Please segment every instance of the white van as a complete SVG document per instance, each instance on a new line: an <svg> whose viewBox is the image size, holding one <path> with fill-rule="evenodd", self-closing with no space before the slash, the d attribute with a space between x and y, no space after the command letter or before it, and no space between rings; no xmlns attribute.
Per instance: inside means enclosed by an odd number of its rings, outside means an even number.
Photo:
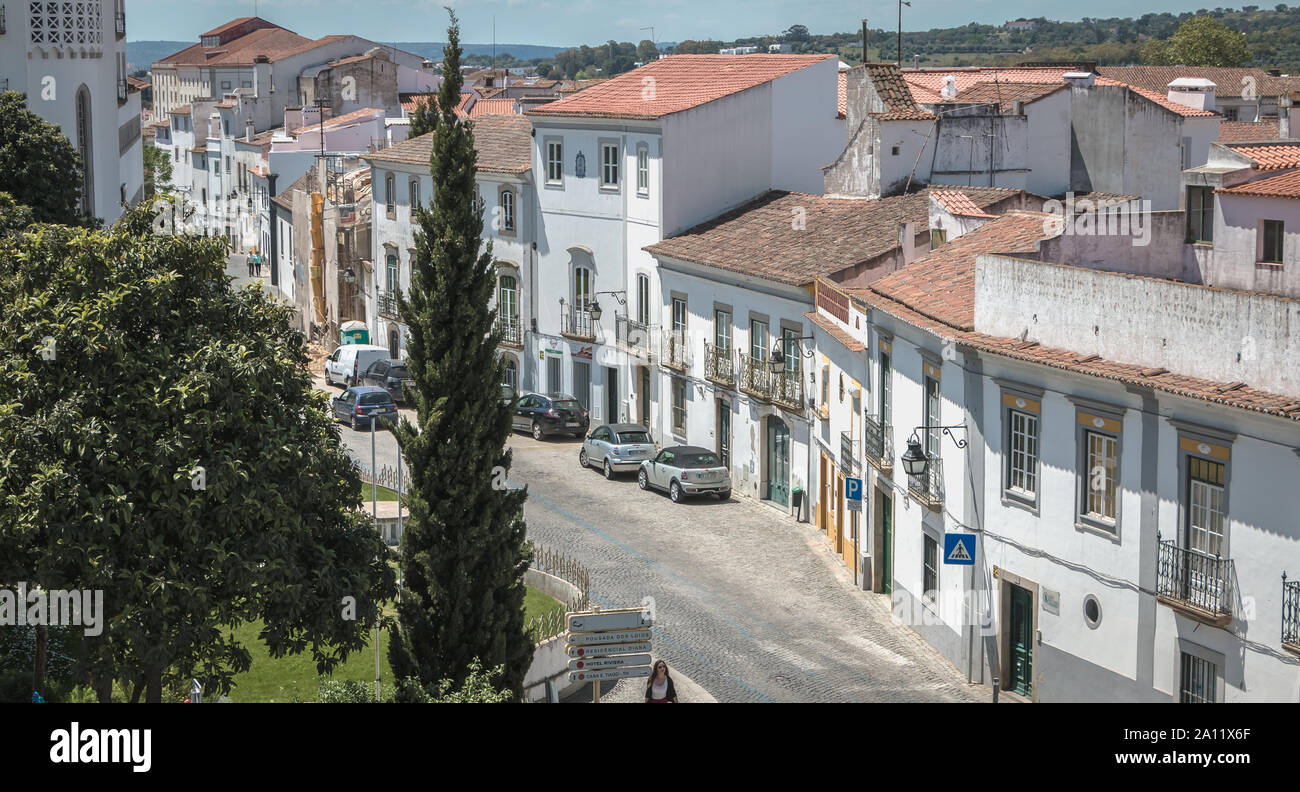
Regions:
<svg viewBox="0 0 1300 792"><path fill-rule="evenodd" d="M349 387L357 383L360 373L366 371L374 361L389 358L389 351L386 347L362 344L351 344L337 347L325 364L326 383Z"/></svg>

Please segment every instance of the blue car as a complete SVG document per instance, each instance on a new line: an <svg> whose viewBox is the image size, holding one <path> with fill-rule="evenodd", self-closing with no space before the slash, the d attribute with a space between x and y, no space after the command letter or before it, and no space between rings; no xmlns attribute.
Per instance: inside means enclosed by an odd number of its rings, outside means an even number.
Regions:
<svg viewBox="0 0 1300 792"><path fill-rule="evenodd" d="M348 422L353 429L368 427L375 418L396 422L398 416L397 407L388 391L382 388L373 386L358 386L349 388L332 400L335 418Z"/></svg>

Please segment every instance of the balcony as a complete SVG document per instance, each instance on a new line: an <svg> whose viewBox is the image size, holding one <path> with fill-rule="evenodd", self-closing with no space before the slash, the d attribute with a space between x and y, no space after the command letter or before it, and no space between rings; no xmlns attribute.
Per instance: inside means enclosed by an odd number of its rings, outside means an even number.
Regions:
<svg viewBox="0 0 1300 792"><path fill-rule="evenodd" d="M1157 595L1161 602L1199 621L1221 627L1227 626L1232 620L1234 566L1232 561L1189 548L1181 547L1173 540L1159 540Z"/></svg>
<svg viewBox="0 0 1300 792"><path fill-rule="evenodd" d="M654 326L641 323L627 316L617 315L616 320L616 343L623 350L645 362L649 362L652 358L652 343L656 332Z"/></svg>
<svg viewBox="0 0 1300 792"><path fill-rule="evenodd" d="M5 6L0 3L0 35L7 33L7 28L5 18Z"/></svg>
<svg viewBox="0 0 1300 792"><path fill-rule="evenodd" d="M561 311L562 325L561 334L567 337L582 340L594 341L596 337L595 331L596 323L592 319L589 310L569 308Z"/></svg>
<svg viewBox="0 0 1300 792"><path fill-rule="evenodd" d="M127 89L128 85L126 77L119 77L117 81L117 98L120 103L124 103L127 99Z"/></svg>
<svg viewBox="0 0 1300 792"><path fill-rule="evenodd" d="M115 32L118 39L123 38L126 34L125 14L124 11L115 13Z"/></svg>
<svg viewBox="0 0 1300 792"><path fill-rule="evenodd" d="M663 334L661 352L661 364L684 372L690 363L690 339L684 330L665 330Z"/></svg>
<svg viewBox="0 0 1300 792"><path fill-rule="evenodd" d="M398 304L396 294L388 291L380 291L377 296L377 311L379 315L387 318L400 319Z"/></svg>
<svg viewBox="0 0 1300 792"><path fill-rule="evenodd" d="M942 509L944 498L942 459L935 455L930 459L925 472L922 476L908 476L908 490L910 495L922 505L933 510L938 510Z"/></svg>
<svg viewBox="0 0 1300 792"><path fill-rule="evenodd" d="M729 348L721 348L706 342L705 347L705 377L714 382L729 387L733 387L735 382L735 368L733 351Z"/></svg>
<svg viewBox="0 0 1300 792"><path fill-rule="evenodd" d="M842 468L850 474L856 474L858 467L858 462L853 450L854 446L854 442L850 432L841 432L840 443L840 455L839 462Z"/></svg>
<svg viewBox="0 0 1300 792"><path fill-rule="evenodd" d="M499 336L501 344L516 347L522 347L522 329L518 315L510 316L499 316L495 319L495 328Z"/></svg>
<svg viewBox="0 0 1300 792"><path fill-rule="evenodd" d="M1283 579L1283 605L1282 638L1283 647L1300 655L1300 580L1287 582L1284 574Z"/></svg>
<svg viewBox="0 0 1300 792"><path fill-rule="evenodd" d="M864 418L864 453L868 462L883 474L892 475L894 452L892 441L893 428L889 425L880 420L879 416L867 415Z"/></svg>
<svg viewBox="0 0 1300 792"><path fill-rule="evenodd" d="M794 409L801 409L803 405L802 378L799 372L788 370L780 375L773 374L766 360L755 360L750 355L739 354L737 386L741 391L759 400L773 402Z"/></svg>

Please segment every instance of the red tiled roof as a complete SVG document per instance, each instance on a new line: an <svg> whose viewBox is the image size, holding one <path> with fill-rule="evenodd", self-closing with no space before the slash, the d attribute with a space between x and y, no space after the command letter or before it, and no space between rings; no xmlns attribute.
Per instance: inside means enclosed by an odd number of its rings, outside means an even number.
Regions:
<svg viewBox="0 0 1300 792"><path fill-rule="evenodd" d="M535 115L652 119L684 111L754 87L836 56L832 55L754 55L740 56L716 55L679 55L662 58L561 99L529 111ZM653 79L653 83L644 83L647 78Z"/></svg>
<svg viewBox="0 0 1300 792"><path fill-rule="evenodd" d="M316 42L285 29L276 27L258 29L216 47L205 47L200 44L194 44L157 62L166 65L188 65L201 66L224 65L251 65L256 56L265 55L273 61L300 48L316 46Z"/></svg>
<svg viewBox="0 0 1300 792"><path fill-rule="evenodd" d="M521 174L531 170L532 136L532 122L522 115L488 115L472 121L478 171L505 174ZM399 143L362 158L373 163L394 162L428 166L432 153L433 133L428 133Z"/></svg>
<svg viewBox="0 0 1300 792"><path fill-rule="evenodd" d="M978 254L1033 253L1039 241L1058 235L1056 231L1047 229L1056 215L1037 212L1014 211L997 218L947 243L925 256L871 284L870 291L907 305L917 312L955 328L973 331L974 317L975 261Z"/></svg>
<svg viewBox="0 0 1300 792"><path fill-rule="evenodd" d="M996 216L986 212L974 203L965 193L955 190L932 189L931 194L947 211L956 216L991 218Z"/></svg>
<svg viewBox="0 0 1300 792"><path fill-rule="evenodd" d="M1300 140L1290 143L1280 142L1268 144L1258 144L1240 143L1228 144L1228 148L1252 160L1255 169L1263 171L1300 167Z"/></svg>
<svg viewBox="0 0 1300 792"><path fill-rule="evenodd" d="M1167 94L1148 90L1134 86L1129 86L1130 90L1148 99L1156 104L1181 116L1188 117L1215 117L1219 115L1212 111L1195 109L1170 100Z"/></svg>
<svg viewBox="0 0 1300 792"><path fill-rule="evenodd" d="M643 248L652 254L743 273L790 285L805 285L821 275L837 272L897 249L900 222L914 222L919 230L928 227L929 188L915 193L872 200L845 199L773 190L738 208L684 232ZM977 206L988 206L1021 193L1017 190L980 187L950 189L966 193Z"/></svg>
<svg viewBox="0 0 1300 792"><path fill-rule="evenodd" d="M481 99L475 102L469 113L469 118L478 118L482 116L489 115L516 114L515 99Z"/></svg>
<svg viewBox="0 0 1300 792"><path fill-rule="evenodd" d="M191 105L188 104L169 112L170 115L189 115L191 112Z"/></svg>
<svg viewBox="0 0 1300 792"><path fill-rule="evenodd" d="M1159 93L1167 93L1169 83L1181 78L1203 78L1215 83L1217 97L1240 98L1252 80L1256 96L1276 96L1286 91L1279 90L1278 79L1271 76L1261 68L1248 67L1244 68L1176 66L1101 66L1096 70L1103 76L1128 85Z"/></svg>
<svg viewBox="0 0 1300 792"><path fill-rule="evenodd" d="M805 313L805 317L826 332L847 349L852 352L860 352L865 351L865 345L856 339L838 324L814 311Z"/></svg>
<svg viewBox="0 0 1300 792"><path fill-rule="evenodd" d="M324 129L334 129L357 122L373 118L376 113L383 115L383 108L364 108L339 116L327 119L323 123ZM313 132L321 131L322 124L318 123L295 130L295 134L302 135Z"/></svg>
<svg viewBox="0 0 1300 792"><path fill-rule="evenodd" d="M1277 118L1254 122L1226 121L1220 122L1218 142L1232 142L1273 140L1279 138L1279 123Z"/></svg>
<svg viewBox="0 0 1300 792"><path fill-rule="evenodd" d="M438 108L437 99L438 93L418 94L405 94L400 95L401 106L408 116L416 111L417 106L422 105L425 100L432 100L434 109ZM470 113L466 109L469 103L474 100L475 94L471 92L462 92L460 96L458 105L453 111L458 117L463 118L469 117Z"/></svg>
<svg viewBox="0 0 1300 792"><path fill-rule="evenodd" d="M838 117L846 117L847 113L847 71L841 70L838 75Z"/></svg>
<svg viewBox="0 0 1300 792"><path fill-rule="evenodd" d="M934 120L935 116L919 107L908 86L896 64L890 63L866 63L856 67L866 71L877 94L885 106L886 111L870 114L879 120Z"/></svg>
<svg viewBox="0 0 1300 792"><path fill-rule="evenodd" d="M204 33L200 34L200 38L214 36L218 36L225 32L255 20L263 22L270 26L272 24L258 17L249 16L235 19Z"/></svg>
<svg viewBox="0 0 1300 792"><path fill-rule="evenodd" d="M1216 192L1226 194L1300 199L1300 170L1293 170L1288 172L1227 188L1219 188Z"/></svg>
<svg viewBox="0 0 1300 792"><path fill-rule="evenodd" d="M990 82L978 83L958 92L955 99L949 101L960 103L997 103L1001 111L1010 110L1016 101L1028 104L1068 87L1063 80L1059 84L1049 83L1028 83Z"/></svg>

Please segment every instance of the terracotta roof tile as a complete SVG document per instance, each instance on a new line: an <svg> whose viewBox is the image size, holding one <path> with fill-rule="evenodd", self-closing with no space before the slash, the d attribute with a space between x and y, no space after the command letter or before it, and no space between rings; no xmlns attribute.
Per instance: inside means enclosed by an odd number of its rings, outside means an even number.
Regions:
<svg viewBox="0 0 1300 792"><path fill-rule="evenodd" d="M1300 198L1300 170L1294 170L1282 174L1244 183L1233 187L1220 189L1215 192L1224 194L1285 198L1296 199Z"/></svg>
<svg viewBox="0 0 1300 792"><path fill-rule="evenodd" d="M1230 149L1250 159L1254 164L1255 169L1263 171L1300 167L1300 141L1288 142L1280 142L1261 144L1239 143L1227 144Z"/></svg>
<svg viewBox="0 0 1300 792"><path fill-rule="evenodd" d="M481 99L474 103L468 114L470 118L475 119L482 116L491 115L516 114L516 103L514 99Z"/></svg>
<svg viewBox="0 0 1300 792"><path fill-rule="evenodd" d="M866 71L877 94L886 107L886 111L870 114L880 120L934 120L935 116L921 108L917 103L897 66L892 63L867 63L857 67Z"/></svg>
<svg viewBox="0 0 1300 792"><path fill-rule="evenodd" d="M475 145L478 156L477 165L480 172L511 174L521 174L530 171L532 151L531 121L520 115L488 115L472 121ZM373 163L394 162L427 166L430 162L434 132L401 142L374 154L362 158Z"/></svg>
<svg viewBox="0 0 1300 792"><path fill-rule="evenodd" d="M740 56L718 55L676 55L657 60L529 112L535 115L654 119L690 109L771 81L785 75L835 57L831 55L755 55ZM647 92L646 78L653 78L654 92Z"/></svg>
<svg viewBox="0 0 1300 792"><path fill-rule="evenodd" d="M856 339L838 324L814 311L805 313L805 317L825 331L848 350L852 352L865 352L865 345Z"/></svg>
<svg viewBox="0 0 1300 792"><path fill-rule="evenodd" d="M846 117L847 113L847 71L841 70L838 75L838 117Z"/></svg>
<svg viewBox="0 0 1300 792"><path fill-rule="evenodd" d="M1113 80L1150 91L1166 93L1170 82L1182 78L1200 78L1207 79L1216 84L1216 95L1220 97L1241 98L1245 89L1249 84L1247 77L1254 82L1254 89L1257 96L1276 96L1286 91L1281 89L1280 80L1271 76L1261 68L1248 67L1244 68L1175 66L1100 66L1097 71L1102 75Z"/></svg>
<svg viewBox="0 0 1300 792"><path fill-rule="evenodd" d="M315 124L295 130L296 136L320 131L322 126L326 129L334 129L371 118L377 114L384 115L384 108L364 108L339 116L327 119L321 124Z"/></svg>
<svg viewBox="0 0 1300 792"><path fill-rule="evenodd" d="M1224 121L1220 123L1218 142L1225 142L1261 141L1279 139L1279 126L1278 119L1266 119L1258 122L1244 122Z"/></svg>
<svg viewBox="0 0 1300 792"><path fill-rule="evenodd" d="M1025 104L1031 103L1069 87L1063 80L1058 84L1051 83L1013 82L987 82L975 84L959 92L953 100L948 100L957 103L997 103L1002 111L1010 111L1017 100Z"/></svg>
<svg viewBox="0 0 1300 792"><path fill-rule="evenodd" d="M986 212L978 206L965 193L955 190L932 189L931 194L947 211L956 216L991 218L996 216Z"/></svg>
<svg viewBox="0 0 1300 792"><path fill-rule="evenodd" d="M319 44L283 28L272 27L258 29L214 47L205 47L200 44L194 44L157 62L164 65L187 65L202 66L225 65L251 65L256 56L265 55L273 61L304 47L308 49Z"/></svg>
<svg viewBox="0 0 1300 792"><path fill-rule="evenodd" d="M1219 115L1212 111L1195 109L1170 100L1166 93L1152 91L1134 86L1129 86L1130 90L1148 99L1154 103L1183 117L1216 117Z"/></svg>
<svg viewBox="0 0 1300 792"><path fill-rule="evenodd" d="M643 248L651 254L739 272L790 285L806 285L818 276L836 272L887 253L897 247L899 222L915 222L918 228L928 227L929 190L873 200L857 200L771 190L747 204L682 233ZM952 188L968 195L977 206L988 206L1021 193L1016 190L994 188Z"/></svg>

